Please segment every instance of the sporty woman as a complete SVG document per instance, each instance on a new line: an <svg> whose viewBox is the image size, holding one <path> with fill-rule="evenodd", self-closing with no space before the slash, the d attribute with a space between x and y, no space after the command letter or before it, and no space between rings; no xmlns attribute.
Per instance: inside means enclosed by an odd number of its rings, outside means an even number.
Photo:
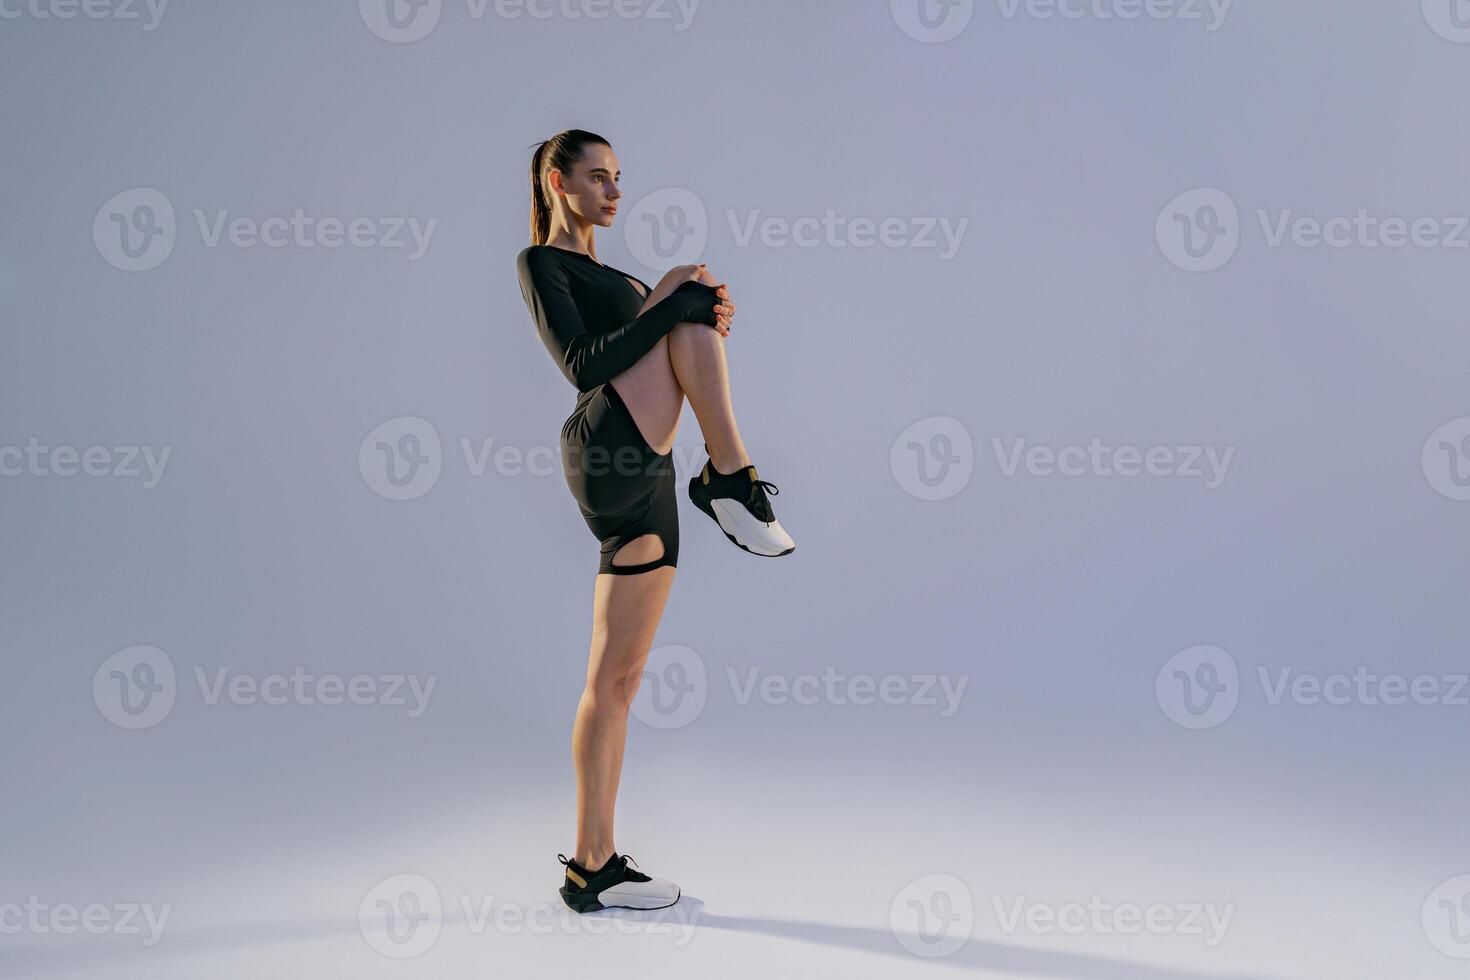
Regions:
<svg viewBox="0 0 1470 980"><path fill-rule="evenodd" d="M688 496L735 544L751 554L772 557L790 554L796 547L774 516L766 493L780 493L775 484L759 479L739 434L732 407L724 346L735 310L727 289L701 264L674 267L653 287L596 259L594 227L611 227L620 201L618 160L605 138L573 128L540 143L531 163L531 244L516 256L522 295L548 352L579 395L560 432L560 450L566 482L601 550L593 594L593 626L587 678L573 727L572 745L577 781L577 842L572 856L557 855L566 872L560 892L568 906L583 913L608 907L663 908L676 902L681 891L673 882L638 872L614 846L613 820L629 712L676 570L679 536L672 448L685 396L695 412L709 459L688 485Z"/></svg>

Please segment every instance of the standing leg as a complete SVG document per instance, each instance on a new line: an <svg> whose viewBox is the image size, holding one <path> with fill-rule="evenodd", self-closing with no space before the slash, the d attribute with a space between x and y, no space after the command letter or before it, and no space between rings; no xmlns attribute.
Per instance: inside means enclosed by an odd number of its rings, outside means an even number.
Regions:
<svg viewBox="0 0 1470 980"><path fill-rule="evenodd" d="M585 868L598 869L614 852L614 811L620 779L629 710L674 578L675 567L664 566L643 573L626 575L598 574L594 583L593 630L586 684L577 709L572 744L577 780L577 842L573 858Z"/></svg>

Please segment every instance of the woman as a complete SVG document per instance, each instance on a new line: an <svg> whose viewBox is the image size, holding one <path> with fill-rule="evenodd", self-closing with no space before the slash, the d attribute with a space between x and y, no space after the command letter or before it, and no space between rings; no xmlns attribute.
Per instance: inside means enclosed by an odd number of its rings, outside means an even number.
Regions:
<svg viewBox="0 0 1470 980"><path fill-rule="evenodd" d="M759 479L739 435L731 403L724 345L736 307L703 264L675 267L654 287L596 260L593 228L611 226L620 196L618 162L605 138L573 128L540 144L531 163L531 245L517 255L517 270L524 298L547 350L580 394L560 433L561 457L568 486L601 550L593 601L593 628L588 673L572 731L578 790L577 844L571 858L559 853L566 877L559 891L567 905L581 913L609 907L663 908L679 899L678 885L637 871L614 849L613 818L630 706L674 577L679 543L672 447L685 395L695 411L709 458L687 489L691 499L739 548L770 558L790 554L796 546L776 520L766 494L780 492L773 483Z"/></svg>

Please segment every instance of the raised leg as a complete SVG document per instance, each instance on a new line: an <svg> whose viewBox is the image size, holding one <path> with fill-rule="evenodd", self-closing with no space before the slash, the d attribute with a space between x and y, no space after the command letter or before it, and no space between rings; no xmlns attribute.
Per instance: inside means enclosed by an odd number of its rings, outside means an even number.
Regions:
<svg viewBox="0 0 1470 980"><path fill-rule="evenodd" d="M732 404L727 360L724 347L725 338L705 323L680 323L631 367L611 380L650 446L659 454L671 451L685 395L696 416L716 469L728 473L751 463L739 432Z"/></svg>

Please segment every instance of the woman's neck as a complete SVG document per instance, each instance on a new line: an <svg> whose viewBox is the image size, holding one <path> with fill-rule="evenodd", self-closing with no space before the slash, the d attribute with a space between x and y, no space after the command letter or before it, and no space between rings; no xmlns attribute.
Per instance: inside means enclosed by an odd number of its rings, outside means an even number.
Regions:
<svg viewBox="0 0 1470 980"><path fill-rule="evenodd" d="M581 235L564 228L553 229L544 244L570 251L580 252L597 261L592 233L590 227Z"/></svg>

